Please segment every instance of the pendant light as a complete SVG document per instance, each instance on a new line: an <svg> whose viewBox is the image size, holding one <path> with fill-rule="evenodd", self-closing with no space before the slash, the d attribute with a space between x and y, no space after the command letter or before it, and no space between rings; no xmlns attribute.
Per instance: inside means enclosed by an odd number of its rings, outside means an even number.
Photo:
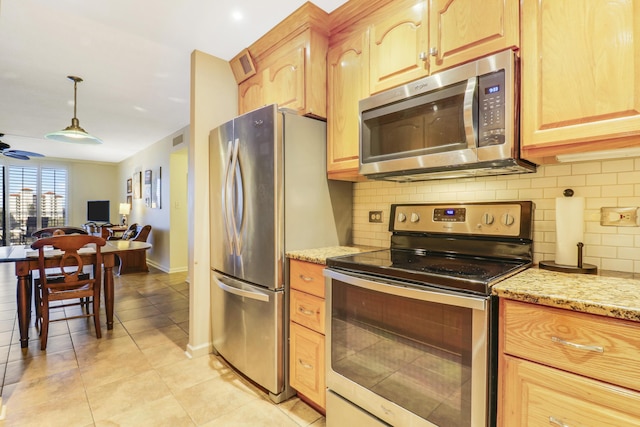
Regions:
<svg viewBox="0 0 640 427"><path fill-rule="evenodd" d="M71 125L60 131L50 133L45 135L45 138L62 142L66 142L86 144L103 144L102 140L87 133L84 129L79 126L79 121L76 116L77 94L77 84L83 81L82 78L74 76L68 76L66 77L74 82L74 114L72 120Z"/></svg>

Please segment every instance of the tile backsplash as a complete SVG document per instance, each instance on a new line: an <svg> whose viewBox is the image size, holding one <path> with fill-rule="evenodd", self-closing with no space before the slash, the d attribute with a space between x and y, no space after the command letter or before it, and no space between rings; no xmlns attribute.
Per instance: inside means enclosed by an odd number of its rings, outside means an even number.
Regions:
<svg viewBox="0 0 640 427"><path fill-rule="evenodd" d="M534 235L534 261L553 260L555 251L555 197L561 197L565 189L572 188L576 197L585 197L584 262L596 265L600 269L640 273L640 227L600 226L600 207L640 207L640 157L623 159L540 166L535 174L530 174L429 181L413 183L398 183L379 181L368 181L354 184L354 217L353 236L354 244L388 248L390 235L388 231L390 205L394 203L418 203L527 200L533 201L535 206ZM368 211L383 211L383 223L369 223Z"/></svg>

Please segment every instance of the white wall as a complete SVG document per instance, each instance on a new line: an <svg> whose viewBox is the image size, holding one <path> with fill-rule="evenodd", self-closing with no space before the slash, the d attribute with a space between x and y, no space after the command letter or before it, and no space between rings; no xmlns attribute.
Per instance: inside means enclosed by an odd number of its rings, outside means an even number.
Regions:
<svg viewBox="0 0 640 427"><path fill-rule="evenodd" d="M171 215L172 205L170 196L172 175L170 156L173 150L178 149L172 146L174 137L185 134L188 128L184 128L137 153L133 156L121 162L118 166L118 175L117 185L119 195L117 204L126 202L127 194L126 184L128 179L133 177L135 173L141 172L142 191L139 199L132 198L132 206L127 224L152 225L151 233L147 241L152 244L152 248L147 251L147 263L166 272L171 272L172 267L171 258ZM161 169L161 203L159 208L153 208L145 205L144 194L144 175L147 170L152 170L153 189L155 188L157 175ZM175 271L186 270L186 263L181 266L175 266ZM186 245L181 249L187 253ZM119 215L117 220L112 222L119 222Z"/></svg>
<svg viewBox="0 0 640 427"><path fill-rule="evenodd" d="M530 174L431 181L403 184L376 181L356 183L354 187L354 243L388 248L390 235L388 231L389 210L391 203L424 203L433 202L531 200L535 205L534 234L534 261L555 260L555 197L562 197L563 189L572 188L576 197L585 197L585 221L584 262L596 265L600 269L640 273L640 227L613 227L600 225L600 208L609 206L626 207L640 207L640 158L540 166L536 174ZM368 223L368 210L382 210L385 221L381 224Z"/></svg>
<svg viewBox="0 0 640 427"><path fill-rule="evenodd" d="M87 200L110 200L110 223L119 223L118 209L119 205L118 188L117 184L118 180L118 169L116 164L104 164L92 162L67 162L67 166L69 171L69 217L68 224L74 226L79 226L87 222ZM61 165L66 163L60 162Z"/></svg>
<svg viewBox="0 0 640 427"><path fill-rule="evenodd" d="M188 261L188 188L187 184L188 178L188 148L172 152L170 159L170 169L171 173L170 188L170 204L169 208L171 212L170 225L171 234L170 241L170 272L187 271Z"/></svg>
<svg viewBox="0 0 640 427"><path fill-rule="evenodd" d="M193 356L205 355L211 352L210 277L209 232L209 156L208 138L210 130L231 119L237 115L237 86L228 62L199 51L194 51L191 56L191 109L189 151L188 203L189 215L189 261L190 301L188 353Z"/></svg>

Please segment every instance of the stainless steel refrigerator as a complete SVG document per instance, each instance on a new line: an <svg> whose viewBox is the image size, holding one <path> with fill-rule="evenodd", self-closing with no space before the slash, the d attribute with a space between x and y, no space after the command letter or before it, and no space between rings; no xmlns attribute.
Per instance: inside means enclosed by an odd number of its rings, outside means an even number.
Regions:
<svg viewBox="0 0 640 427"><path fill-rule="evenodd" d="M294 394L288 383L288 265L285 261L285 251L349 244L351 240L352 183L326 180L326 123L278 110L275 104L242 115L210 132L210 182L212 335L214 351L226 359L236 369L269 392L270 398L277 403Z"/></svg>

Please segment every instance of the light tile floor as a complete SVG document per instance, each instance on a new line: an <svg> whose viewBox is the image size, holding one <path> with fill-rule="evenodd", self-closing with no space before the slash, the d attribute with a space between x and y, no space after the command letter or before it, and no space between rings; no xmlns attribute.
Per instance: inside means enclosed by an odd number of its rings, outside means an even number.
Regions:
<svg viewBox="0 0 640 427"><path fill-rule="evenodd" d="M14 264L0 264L0 374L2 378L2 401L7 414L0 426L208 426L264 426L293 427L303 426L324 427L326 419L296 397L277 405L273 404L265 393L230 369L224 361L212 355L189 359L184 353L188 340L188 286L185 273L169 274L154 270L147 274L130 274L115 278L116 294L114 330L107 331L105 317L102 311L102 339L96 339L91 320L79 319L51 323L47 351L40 351L37 329L31 327L28 349L20 349L16 315Z"/></svg>

